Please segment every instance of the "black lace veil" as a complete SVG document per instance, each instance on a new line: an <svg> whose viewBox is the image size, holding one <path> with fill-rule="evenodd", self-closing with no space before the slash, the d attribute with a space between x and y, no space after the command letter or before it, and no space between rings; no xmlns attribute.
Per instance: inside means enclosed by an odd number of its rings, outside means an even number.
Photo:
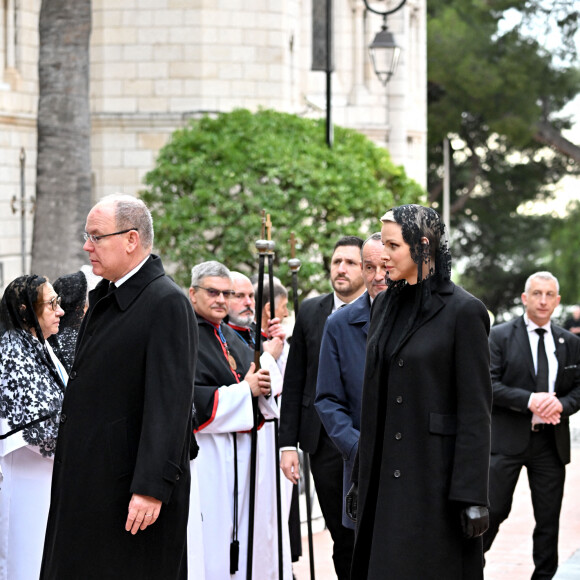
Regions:
<svg viewBox="0 0 580 580"><path fill-rule="evenodd" d="M423 264L429 264L429 276L435 275L445 280L449 280L451 275L451 256L449 250L449 244L445 226L439 214L431 208L413 204L408 204L391 209L382 216L381 222L391 221L400 225L402 229L402 237L409 246L412 259L417 264L418 274L417 281L421 282L423 278ZM429 240L427 244L423 243L425 238Z"/></svg>
<svg viewBox="0 0 580 580"><path fill-rule="evenodd" d="M450 280L451 272L451 258L446 228L439 214L434 209L414 204L410 204L393 208L385 213L381 218L381 222L395 222L401 226L403 240L409 245L411 257L417 265L417 290L414 295L414 302L411 314L407 320L398 341L399 345L419 322L423 311L428 308L432 294L442 282ZM393 330L392 325L395 317L390 314L398 308L399 296L407 285L407 281L402 279L395 281L389 281L387 292L389 296L385 318L385 336L390 335ZM426 277L424 274L424 264L428 265Z"/></svg>
<svg viewBox="0 0 580 580"><path fill-rule="evenodd" d="M73 327L78 330L82 321L87 300L87 279L84 272L80 271L75 273L64 275L56 279L53 284L54 291L61 297L61 306L64 310L64 314L60 320L60 329Z"/></svg>
<svg viewBox="0 0 580 580"><path fill-rule="evenodd" d="M10 283L7 287L0 302L0 334L8 330L23 330L32 334L30 330L34 329L37 337L40 342L44 345L44 338L35 310L35 305L38 299L39 289L48 281L46 278L36 275L25 275L17 278Z"/></svg>
<svg viewBox="0 0 580 580"><path fill-rule="evenodd" d="M80 271L75 273L64 275L55 280L53 288L61 298L61 306L65 312L60 321L58 333L49 337L48 341L51 345L58 358L64 365L67 373L71 373L78 333L85 311L88 287L87 278L84 272Z"/></svg>

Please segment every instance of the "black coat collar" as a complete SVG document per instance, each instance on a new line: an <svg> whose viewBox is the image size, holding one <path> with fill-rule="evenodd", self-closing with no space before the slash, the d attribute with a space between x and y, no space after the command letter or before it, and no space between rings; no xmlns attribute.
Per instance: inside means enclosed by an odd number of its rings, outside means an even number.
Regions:
<svg viewBox="0 0 580 580"><path fill-rule="evenodd" d="M161 259L157 255L151 254L148 259L139 270L112 293L122 311L126 310L131 304L152 281L160 277L165 275ZM103 279L93 291L99 299L106 295L108 291L109 281Z"/></svg>

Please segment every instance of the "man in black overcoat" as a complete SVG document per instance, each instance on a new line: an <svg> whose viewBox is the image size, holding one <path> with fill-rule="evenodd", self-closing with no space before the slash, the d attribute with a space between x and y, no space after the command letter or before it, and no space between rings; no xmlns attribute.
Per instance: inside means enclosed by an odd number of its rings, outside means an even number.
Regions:
<svg viewBox="0 0 580 580"><path fill-rule="evenodd" d="M365 291L360 265L361 261L360 251L363 241L359 237L345 236L336 243L332 257L330 279L334 292L306 300L301 306L294 329L284 377L279 436L281 451L281 466L286 477L295 484L299 479L299 465L297 445L305 452L310 454L310 462L320 507L333 540L333 557L335 570L339 580L349 579L354 532L342 525L343 494L342 489L343 462L341 454L324 429L314 405L317 379L320 347L325 323L329 315L343 305L352 302Z"/></svg>
<svg viewBox="0 0 580 580"><path fill-rule="evenodd" d="M569 416L580 410L580 338L550 322L551 317L560 300L557 278L548 272L536 272L527 279L522 297L525 315L492 328L490 335L491 373L493 392L492 431L490 473L490 526L483 538L485 551L490 548L500 525L509 515L513 494L522 467L526 465L536 525L533 532L533 556L535 568L532 580L551 579L557 572L559 519L565 479L565 465L570 462L570 443Z"/></svg>
<svg viewBox="0 0 580 580"><path fill-rule="evenodd" d="M194 312L184 293L165 273L159 257L151 254L153 235L152 217L144 204L132 196L110 195L95 205L87 217L84 250L88 252L94 273L104 279L90 294L88 311L80 328L75 357L64 399L54 465L50 511L47 527L41 575L42 580L187 579L187 553L186 536L190 486L189 452L192 429L193 388L198 337Z"/></svg>

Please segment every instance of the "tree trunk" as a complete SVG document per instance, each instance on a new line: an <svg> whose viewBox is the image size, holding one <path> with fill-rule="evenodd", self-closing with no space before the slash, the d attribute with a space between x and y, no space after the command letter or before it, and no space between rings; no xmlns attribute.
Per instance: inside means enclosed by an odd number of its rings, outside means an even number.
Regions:
<svg viewBox="0 0 580 580"><path fill-rule="evenodd" d="M86 260L82 237L86 217L91 204L90 118L89 95L89 45L91 30L91 0L42 0L39 24L39 85L36 205L32 246L32 272L48 276L53 280L60 275L77 271Z"/></svg>

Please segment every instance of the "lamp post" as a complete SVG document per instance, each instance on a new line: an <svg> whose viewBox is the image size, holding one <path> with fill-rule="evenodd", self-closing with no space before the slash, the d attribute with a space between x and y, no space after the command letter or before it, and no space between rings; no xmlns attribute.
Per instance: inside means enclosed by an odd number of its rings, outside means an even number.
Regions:
<svg viewBox="0 0 580 580"><path fill-rule="evenodd" d="M333 20L333 0L312 0L312 70L321 71L325 72L326 78L326 143L330 149L333 144L333 128L331 116L332 110L331 106L332 102L332 73L334 69L333 54L333 30L332 26Z"/></svg>
<svg viewBox="0 0 580 580"><path fill-rule="evenodd" d="M363 0L367 10L383 17L383 22L381 30L376 35L373 41L369 46L369 53L374 71L382 84L386 86L391 77L395 73L398 62L401 48L395 42L393 34L389 31L386 23L387 17L402 8L407 0L399 0L395 7L389 10L381 11L375 9L370 6L368 0Z"/></svg>

